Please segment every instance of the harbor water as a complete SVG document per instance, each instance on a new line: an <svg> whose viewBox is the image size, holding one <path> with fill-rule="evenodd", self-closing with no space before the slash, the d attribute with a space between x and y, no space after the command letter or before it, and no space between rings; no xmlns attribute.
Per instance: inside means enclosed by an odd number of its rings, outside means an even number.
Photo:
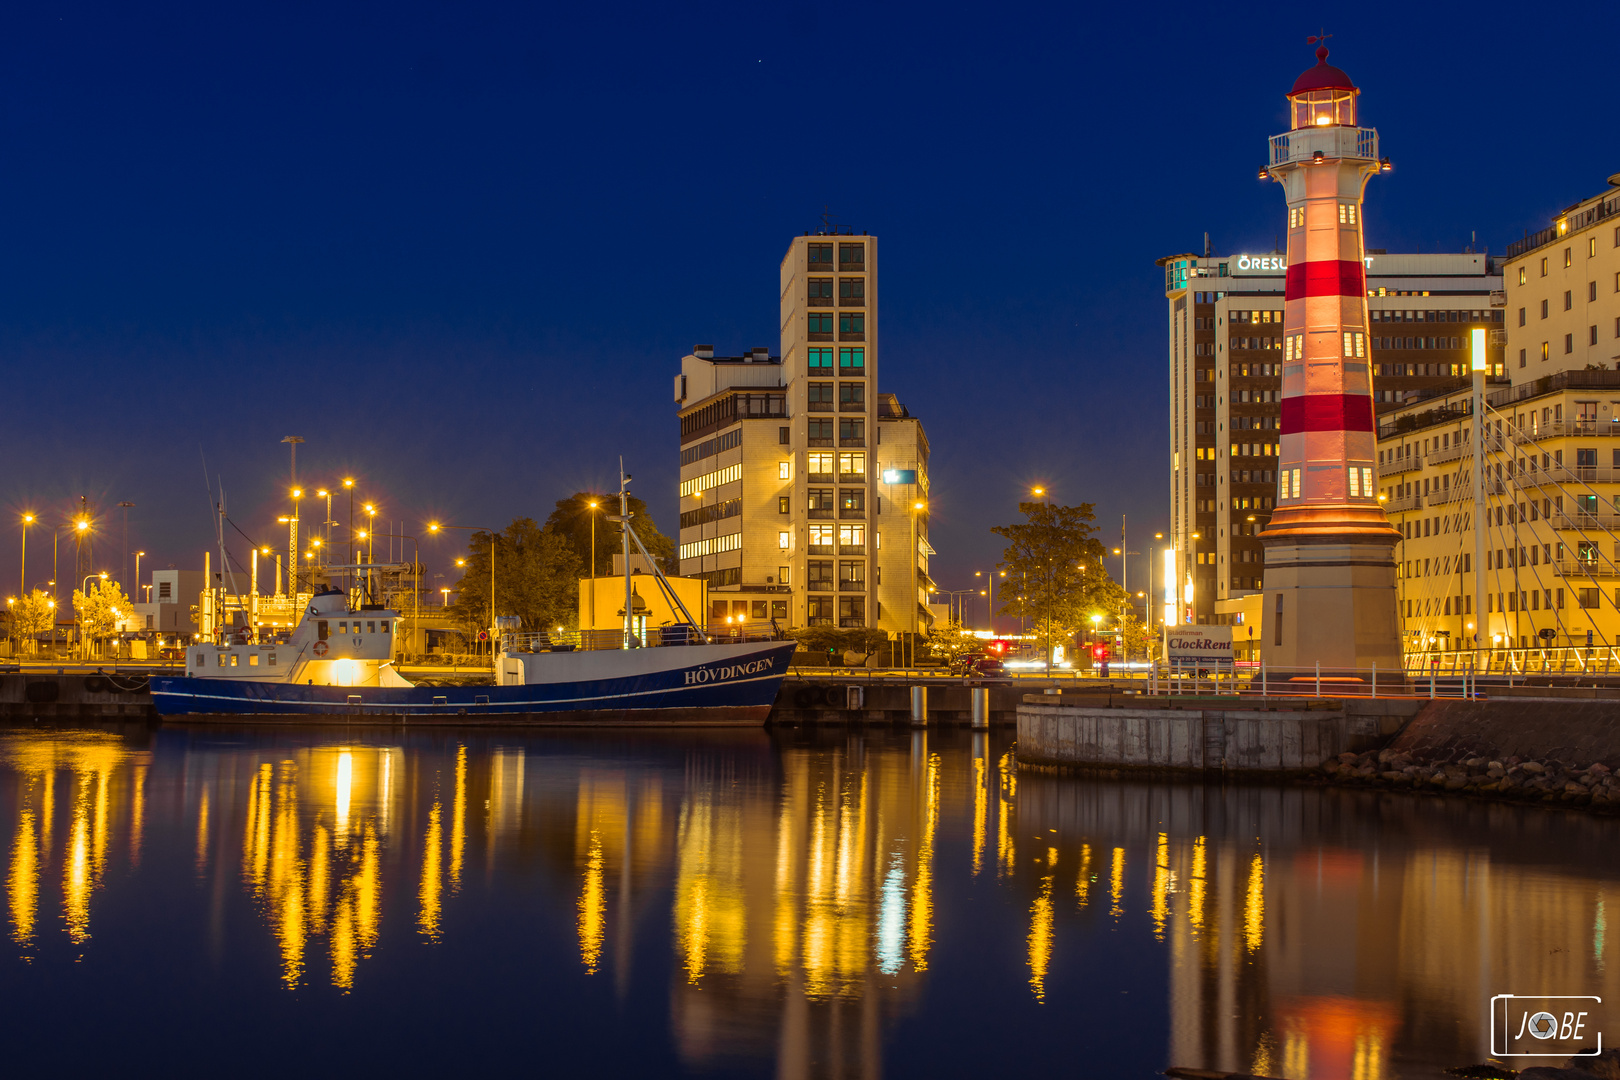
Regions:
<svg viewBox="0 0 1620 1080"><path fill-rule="evenodd" d="M169 1075L441 1075L520 1070L556 1075L887 1077L1045 1075L1147 1078L1174 1064L1302 1079L1428 1077L1487 1056L1489 999L1496 994L1590 994L1620 1002L1620 958L1606 941L1607 897L1620 897L1619 821L1575 813L1398 794L1298 787L1114 781L1017 772L1010 734L959 730L638 732L202 728L129 726L0 730L0 856L5 877L0 989L10 1060L17 1073L160 1070Z"/></svg>

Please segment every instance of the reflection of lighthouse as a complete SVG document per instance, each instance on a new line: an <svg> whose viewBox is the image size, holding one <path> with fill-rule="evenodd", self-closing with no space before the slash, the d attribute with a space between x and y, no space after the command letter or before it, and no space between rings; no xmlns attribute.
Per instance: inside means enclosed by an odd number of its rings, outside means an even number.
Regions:
<svg viewBox="0 0 1620 1080"><path fill-rule="evenodd" d="M1376 130L1357 128L1356 89L1344 72L1326 63L1326 46L1317 49L1318 64L1299 77L1290 93L1291 131L1271 139L1269 175L1285 187L1289 219L1278 507L1261 538L1266 550L1264 642L1271 664L1287 667L1320 663L1325 668L1363 672L1376 663L1389 670L1400 664L1393 546L1398 538L1376 498L1375 428L1369 357L1361 195L1366 181L1380 170Z"/></svg>

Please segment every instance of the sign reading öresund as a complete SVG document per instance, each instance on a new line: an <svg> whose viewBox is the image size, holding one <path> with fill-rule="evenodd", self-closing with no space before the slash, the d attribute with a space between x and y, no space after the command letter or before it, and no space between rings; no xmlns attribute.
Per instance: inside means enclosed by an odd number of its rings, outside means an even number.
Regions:
<svg viewBox="0 0 1620 1080"><path fill-rule="evenodd" d="M1231 626L1209 626L1189 625L1166 628L1166 656L1172 664L1183 662L1198 663L1220 662L1229 664L1234 658Z"/></svg>

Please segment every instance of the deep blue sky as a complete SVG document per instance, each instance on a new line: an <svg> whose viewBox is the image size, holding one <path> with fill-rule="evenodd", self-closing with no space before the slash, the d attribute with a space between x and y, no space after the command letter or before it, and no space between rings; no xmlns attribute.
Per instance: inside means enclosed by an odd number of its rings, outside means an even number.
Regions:
<svg viewBox="0 0 1620 1080"><path fill-rule="evenodd" d="M1472 230L1495 252L1618 171L1608 39L1521 5L1293 8L722 5L125 5L47 3L9 7L0 31L0 348L8 388L0 505L64 521L83 493L106 510L126 498L146 566L198 567L212 534L202 465L223 476L234 519L271 544L288 465L282 435L304 435L299 475L312 486L347 473L415 532L428 517L482 524L546 515L561 495L611 481L621 452L661 526L673 532L677 454L670 386L680 356L697 340L728 352L777 343L777 266L785 244L831 206L839 224L883 238L883 385L924 419L933 445L935 577L960 588L1000 550L987 527L1014 517L1020 491L1041 481L1063 502L1093 501L1112 541L1126 512L1136 537L1167 524L1164 309L1156 257L1197 248L1206 229L1218 251L1269 249L1285 218L1279 190L1254 180L1269 135L1286 128L1282 95L1313 58L1304 38L1323 20L1397 171L1371 185L1368 243L1393 250L1462 250ZM0 592L15 592L18 536L0 530ZM122 548L116 525L98 542L98 562L117 568ZM34 533L31 568L49 565L49 536Z"/></svg>

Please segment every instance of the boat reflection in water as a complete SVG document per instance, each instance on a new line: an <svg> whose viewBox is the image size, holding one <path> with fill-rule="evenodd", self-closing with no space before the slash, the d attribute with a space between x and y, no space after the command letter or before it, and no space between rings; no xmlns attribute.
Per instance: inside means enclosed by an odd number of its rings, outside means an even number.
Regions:
<svg viewBox="0 0 1620 1080"><path fill-rule="evenodd" d="M143 1008L143 986L166 979L160 1015L210 1013L223 1043L323 1028L322 1016L366 1016L397 1057L364 1061L407 1067L453 1049L457 1063L522 1062L542 1028L553 1061L655 1072L739 1071L801 1077L995 1067L1014 1045L1021 1065L1086 1063L1099 1075L1147 1075L1171 1062L1289 1077L1375 1079L1483 1057L1485 1001L1495 992L1618 994L1606 957L1605 910L1614 875L1588 858L1615 837L1608 821L1500 807L1324 791L1100 782L1018 773L1006 739L955 733L617 733L145 730L14 732L0 737L0 803L10 961L0 965L7 1000L36 1003L42 1048L68 1036L66 1014ZM508 1033L469 1043L456 1032L485 1024L492 1002L528 1018ZM87 998L65 999L46 969L81 964ZM164 936L159 954L121 960L147 932ZM324 1049L334 1064L358 1061L342 1042ZM1111 1038L1075 1041L1103 1021Z"/></svg>

